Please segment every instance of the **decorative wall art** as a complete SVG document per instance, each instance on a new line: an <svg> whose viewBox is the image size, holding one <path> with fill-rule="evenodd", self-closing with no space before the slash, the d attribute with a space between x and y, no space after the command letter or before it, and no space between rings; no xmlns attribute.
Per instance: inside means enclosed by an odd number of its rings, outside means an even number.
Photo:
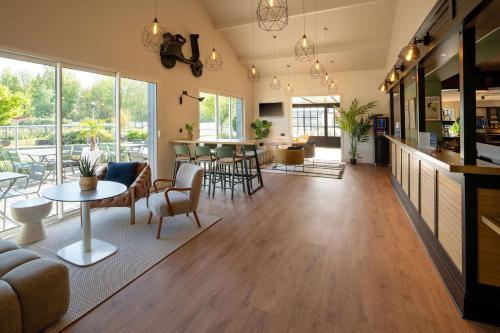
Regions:
<svg viewBox="0 0 500 333"><path fill-rule="evenodd" d="M182 49L183 46L186 42L186 38L179 34L174 35L170 33L165 33L163 36L163 42L161 46L160 55L162 64L167 68L170 69L174 67L177 61L190 65L192 73L196 77L201 77L203 70L203 65L200 60L200 56L198 43L199 35L197 34L191 34L190 36L192 55L190 59L183 56Z"/></svg>
<svg viewBox="0 0 500 333"><path fill-rule="evenodd" d="M426 96L425 99L425 119L428 120L440 120L441 108L441 100L440 96Z"/></svg>

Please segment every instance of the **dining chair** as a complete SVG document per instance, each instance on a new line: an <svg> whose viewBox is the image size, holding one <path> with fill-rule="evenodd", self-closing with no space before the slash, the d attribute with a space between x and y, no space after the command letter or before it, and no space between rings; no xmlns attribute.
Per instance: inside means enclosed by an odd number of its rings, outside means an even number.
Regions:
<svg viewBox="0 0 500 333"><path fill-rule="evenodd" d="M158 216L157 240L160 236L163 218L176 216L176 215L193 213L197 225L200 229L201 226L197 212L198 204L200 196L204 172L202 167L189 163L184 163L179 168L176 179L158 179L153 182L154 194L150 195L148 208L150 212L148 223L150 225L153 215ZM169 182L174 186L166 187L163 191L159 192L157 184L160 182Z"/></svg>

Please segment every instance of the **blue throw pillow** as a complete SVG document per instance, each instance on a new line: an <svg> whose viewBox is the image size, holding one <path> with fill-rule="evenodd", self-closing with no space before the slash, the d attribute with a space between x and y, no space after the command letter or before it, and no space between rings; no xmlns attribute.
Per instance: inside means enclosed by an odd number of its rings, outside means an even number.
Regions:
<svg viewBox="0 0 500 333"><path fill-rule="evenodd" d="M109 162L108 164L107 173L104 180L118 182L124 185L128 188L131 186L135 179L135 173L137 166L137 162Z"/></svg>

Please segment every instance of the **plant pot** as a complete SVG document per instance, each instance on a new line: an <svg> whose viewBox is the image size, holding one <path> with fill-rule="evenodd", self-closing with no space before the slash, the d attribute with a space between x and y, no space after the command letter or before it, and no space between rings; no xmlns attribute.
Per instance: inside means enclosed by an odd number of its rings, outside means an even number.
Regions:
<svg viewBox="0 0 500 333"><path fill-rule="evenodd" d="M188 140L193 140L193 134L192 133L188 133L187 136Z"/></svg>
<svg viewBox="0 0 500 333"><path fill-rule="evenodd" d="M97 186L97 182L98 182L97 176L87 177L82 177L81 175L80 179L79 184L81 190L84 191L95 190Z"/></svg>
<svg viewBox="0 0 500 333"><path fill-rule="evenodd" d="M350 161L351 165L356 165L357 159L355 158L351 158Z"/></svg>

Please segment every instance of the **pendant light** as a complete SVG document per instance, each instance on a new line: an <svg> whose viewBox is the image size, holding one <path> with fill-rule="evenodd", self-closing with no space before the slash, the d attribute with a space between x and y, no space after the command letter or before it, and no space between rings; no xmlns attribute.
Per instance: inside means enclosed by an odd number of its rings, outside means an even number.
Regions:
<svg viewBox="0 0 500 333"><path fill-rule="evenodd" d="M328 28L326 27L322 30L324 30L325 40L324 46L325 56L325 72L322 79L320 79L320 85L323 87L327 87L329 83L329 78L327 70L328 70L328 55L326 43L327 39L327 32Z"/></svg>
<svg viewBox="0 0 500 333"><path fill-rule="evenodd" d="M314 41L307 37L306 32L305 9L305 0L302 0L303 18L303 35L295 45L295 56L296 60L303 62L310 61L315 58L315 48Z"/></svg>
<svg viewBox="0 0 500 333"><path fill-rule="evenodd" d="M254 17L254 0L252 0L251 3L251 15L252 19L251 26L251 31L252 37L251 35L252 45L252 52L254 60L255 58L255 44ZM247 75L248 80L255 82L259 81L260 79L260 73L256 68L254 64L252 64L252 68L248 70Z"/></svg>
<svg viewBox="0 0 500 333"><path fill-rule="evenodd" d="M379 91L384 92L386 92L388 89L388 84L387 80L384 80L384 84L383 82L379 87Z"/></svg>
<svg viewBox="0 0 500 333"><path fill-rule="evenodd" d="M211 53L206 56L205 61L205 66L207 70L214 71L219 71L222 69L223 61L221 55L216 51L215 46L215 26L214 26L212 38L212 49ZM214 14L216 11L216 0L213 0L213 4Z"/></svg>
<svg viewBox="0 0 500 333"><path fill-rule="evenodd" d="M281 31L287 26L288 22L288 7L287 0L260 0L257 7L257 17L258 25L262 30L269 31Z"/></svg>
<svg viewBox="0 0 500 333"><path fill-rule="evenodd" d="M288 96L292 96L293 94L293 86L291 85L290 78L290 66L289 64L285 65L287 66L288 80L287 84L284 90L285 94Z"/></svg>
<svg viewBox="0 0 500 333"><path fill-rule="evenodd" d="M400 77L399 76L398 69L395 67L394 67L389 77L389 81L392 83L393 83L399 80Z"/></svg>
<svg viewBox="0 0 500 333"><path fill-rule="evenodd" d="M323 77L325 72L325 71L319 60L318 56L318 52L316 52L316 59L315 63L311 66L310 74L312 79L319 79ZM316 12L315 16L316 16L315 23L316 29L315 27L316 33L316 42L318 42L318 15L317 4L317 0L315 2ZM319 47L319 42L318 45Z"/></svg>
<svg viewBox="0 0 500 333"><path fill-rule="evenodd" d="M276 54L276 50L275 41L277 37L275 34L273 37L273 49L274 47L273 58L274 76L270 83L270 88L274 90L276 90L280 89L281 85L281 83L279 79L276 74L276 66L275 62Z"/></svg>
<svg viewBox="0 0 500 333"><path fill-rule="evenodd" d="M161 46L163 42L163 35L166 31L165 27L160 26L159 22L157 18L157 4L156 0L155 1L155 16L153 21L149 24L144 27L142 34L142 42L146 50L148 51L157 53L160 52Z"/></svg>
<svg viewBox="0 0 500 333"><path fill-rule="evenodd" d="M332 78L327 87L328 91L328 92L332 94L337 92L337 86L333 79ZM331 74L333 77L333 68L334 62L332 59L331 64Z"/></svg>

